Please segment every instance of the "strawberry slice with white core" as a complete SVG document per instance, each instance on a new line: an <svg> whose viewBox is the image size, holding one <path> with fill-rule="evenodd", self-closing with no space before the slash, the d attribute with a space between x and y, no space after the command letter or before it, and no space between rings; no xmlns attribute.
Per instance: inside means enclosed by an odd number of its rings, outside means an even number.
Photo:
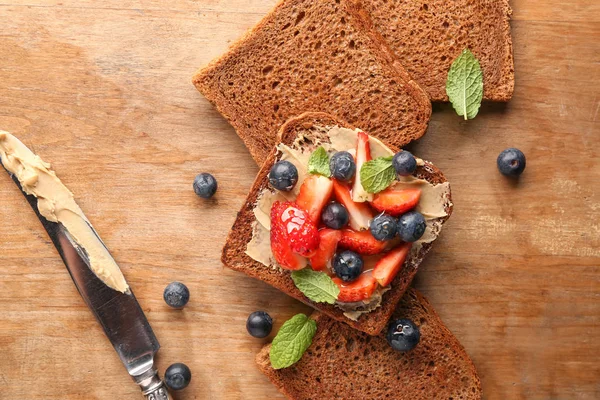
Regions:
<svg viewBox="0 0 600 400"><path fill-rule="evenodd" d="M370 270L363 273L353 282L345 282L336 277L332 279L340 289L337 301L349 303L362 301L368 299L372 296L378 285Z"/></svg>
<svg viewBox="0 0 600 400"><path fill-rule="evenodd" d="M344 205L349 214L349 223L351 228L357 231L365 230L369 229L369 224L374 215L368 203L357 203L353 201L348 186L334 179L333 182L333 192L338 201Z"/></svg>
<svg viewBox="0 0 600 400"><path fill-rule="evenodd" d="M384 255L376 264L373 271L373 276L382 287L388 286L393 280L401 269L409 253L413 243L403 243Z"/></svg>
<svg viewBox="0 0 600 400"><path fill-rule="evenodd" d="M360 172L364 163L371 160L371 154L369 140L369 136L364 132L360 131L357 135L357 143L355 160L356 162L356 172L354 184L352 190L352 199L356 202L362 202L371 201L373 198L373 194L366 192L361 183L361 176Z"/></svg>
<svg viewBox="0 0 600 400"><path fill-rule="evenodd" d="M385 212L396 217L401 215L414 208L418 205L421 195L421 189L416 188L396 190L389 188L375 195L371 203L374 208L381 212Z"/></svg>
<svg viewBox="0 0 600 400"><path fill-rule="evenodd" d="M318 175L309 175L304 181L300 189L300 191L296 201L299 207L307 211L312 221L316 223L320 222L321 211L330 198L333 190L333 184L332 180L324 176Z"/></svg>
<svg viewBox="0 0 600 400"><path fill-rule="evenodd" d="M340 230L328 229L323 229L319 231L320 239L319 249L316 252L310 259L310 263L313 270L318 271L326 270L329 261L333 259L338 243L342 237L342 233Z"/></svg>

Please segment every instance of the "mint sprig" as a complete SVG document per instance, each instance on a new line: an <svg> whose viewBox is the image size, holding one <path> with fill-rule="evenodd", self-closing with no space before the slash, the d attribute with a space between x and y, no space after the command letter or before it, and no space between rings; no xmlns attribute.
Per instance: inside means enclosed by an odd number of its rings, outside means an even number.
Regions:
<svg viewBox="0 0 600 400"><path fill-rule="evenodd" d="M380 157L364 163L360 171L361 186L369 193L377 193L387 188L396 178L396 173L392 163L393 157Z"/></svg>
<svg viewBox="0 0 600 400"><path fill-rule="evenodd" d="M283 324L273 341L270 351L270 358L271 364L274 369L286 368L294 364L301 359L304 353L312 343L312 340L317 330L317 322L309 318L304 314L297 314Z"/></svg>
<svg viewBox="0 0 600 400"><path fill-rule="evenodd" d="M331 176L329 165L329 158L327 153L323 147L319 147L312 153L309 159L308 164L308 172L312 174L318 174L327 177Z"/></svg>
<svg viewBox="0 0 600 400"><path fill-rule="evenodd" d="M449 71L446 84L446 92L453 107L459 116L464 116L465 120L475 118L479 110L483 96L483 74L478 60L469 49L465 49L453 62Z"/></svg>
<svg viewBox="0 0 600 400"><path fill-rule="evenodd" d="M339 288L327 274L323 272L315 271L309 268L304 268L304 269L292 272L291 276L297 288L307 297L311 300L318 303L323 303L334 304L340 292Z"/></svg>

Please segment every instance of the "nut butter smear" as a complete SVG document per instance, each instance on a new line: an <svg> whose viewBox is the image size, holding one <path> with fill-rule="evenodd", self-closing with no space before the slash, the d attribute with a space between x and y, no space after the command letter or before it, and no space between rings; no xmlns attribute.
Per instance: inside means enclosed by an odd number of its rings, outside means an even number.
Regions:
<svg viewBox="0 0 600 400"><path fill-rule="evenodd" d="M253 210L256 220L253 225L253 234L245 253L253 259L272 269L280 268L273 257L270 244L270 209L275 201L294 200L297 196L304 180L308 174L307 169L310 151L303 151L301 142L303 137L299 136L291 147L280 143L277 147L281 155L279 160L286 160L295 165L298 171L298 180L294 189L290 192L273 191L268 187L261 191ZM422 245L433 241L439 232L442 224L441 219L446 216L445 203L450 190L448 182L435 185L425 180L411 176L398 178L392 185L397 189L416 188L421 189L421 197L416 209L426 218L426 230L422 237L412 245L411 252L418 253ZM326 133L331 143L318 143L330 152L355 149L358 129L354 130L337 126L321 127ZM389 286L385 288L378 288L372 297L366 301L354 303L346 303L336 302L336 306L344 311L344 315L355 322L361 315L372 311L381 305L383 294L391 288ZM376 138L370 136L369 141L372 158L393 156L394 152ZM365 270L373 268L368 266L369 262L365 259ZM418 165L424 165L424 160L417 159Z"/></svg>
<svg viewBox="0 0 600 400"><path fill-rule="evenodd" d="M24 191L28 194L37 197L39 213L49 221L62 224L79 247L85 250L88 256L90 269L109 287L123 293L127 292L129 287L120 269L106 248L98 238L84 214L75 201L73 195L50 168L50 164L45 162L15 137L7 132L0 131L0 155L2 163L7 170L17 177Z"/></svg>

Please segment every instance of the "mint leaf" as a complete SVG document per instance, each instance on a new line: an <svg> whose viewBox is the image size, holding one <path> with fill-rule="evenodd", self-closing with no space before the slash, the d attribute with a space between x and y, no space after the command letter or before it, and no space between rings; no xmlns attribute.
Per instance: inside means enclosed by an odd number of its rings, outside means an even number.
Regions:
<svg viewBox="0 0 600 400"><path fill-rule="evenodd" d="M315 321L309 318L304 314L297 314L283 324L273 341L270 351L270 358L271 364L274 369L279 369L288 367L299 361L306 350L311 344L317 329L317 325Z"/></svg>
<svg viewBox="0 0 600 400"><path fill-rule="evenodd" d="M465 120L474 118L477 114L480 107L483 96L483 75L479 62L469 49L465 49L453 62L449 71L446 86L446 92L455 110L459 116L464 116Z"/></svg>
<svg viewBox="0 0 600 400"><path fill-rule="evenodd" d="M319 147L312 153L309 159L308 166L308 172L312 174L318 174L327 177L331 176L329 165L329 158L326 151L323 147Z"/></svg>
<svg viewBox="0 0 600 400"><path fill-rule="evenodd" d="M304 268L304 269L292 272L291 276L297 288L307 297L311 300L320 303L334 304L339 294L340 289L326 273L315 271L309 268Z"/></svg>
<svg viewBox="0 0 600 400"><path fill-rule="evenodd" d="M380 157L364 163L360 171L361 186L369 193L377 193L387 188L396 178L396 173L392 164L392 157Z"/></svg>

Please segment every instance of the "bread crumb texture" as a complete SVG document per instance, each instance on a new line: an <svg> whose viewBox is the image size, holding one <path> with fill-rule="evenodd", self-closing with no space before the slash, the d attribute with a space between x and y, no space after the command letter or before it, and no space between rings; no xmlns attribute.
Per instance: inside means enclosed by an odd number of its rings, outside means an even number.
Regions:
<svg viewBox="0 0 600 400"><path fill-rule="evenodd" d="M249 149L254 159L261 165L275 143L278 129L288 119L307 111L327 112L361 128L392 145L400 147L420 137L425 133L431 112L431 106L428 96L407 74L381 37L371 26L364 10L360 10L355 2L348 0L290 0L279 3L274 10L223 55L198 72L193 79L198 90L205 95L230 122Z"/></svg>
<svg viewBox="0 0 600 400"><path fill-rule="evenodd" d="M317 332L310 347L299 362L286 369L273 370L270 365L267 346L258 354L256 360L260 370L267 375L282 393L295 400L340 399L427 399L468 400L481 399L482 393L480 381L472 362L459 342L444 325L426 299L414 289L410 289L403 298L394 314L394 318L409 318L419 326L421 331L421 342L414 350L404 353L393 350L382 335L373 337L319 314L315 318L318 324Z"/></svg>

